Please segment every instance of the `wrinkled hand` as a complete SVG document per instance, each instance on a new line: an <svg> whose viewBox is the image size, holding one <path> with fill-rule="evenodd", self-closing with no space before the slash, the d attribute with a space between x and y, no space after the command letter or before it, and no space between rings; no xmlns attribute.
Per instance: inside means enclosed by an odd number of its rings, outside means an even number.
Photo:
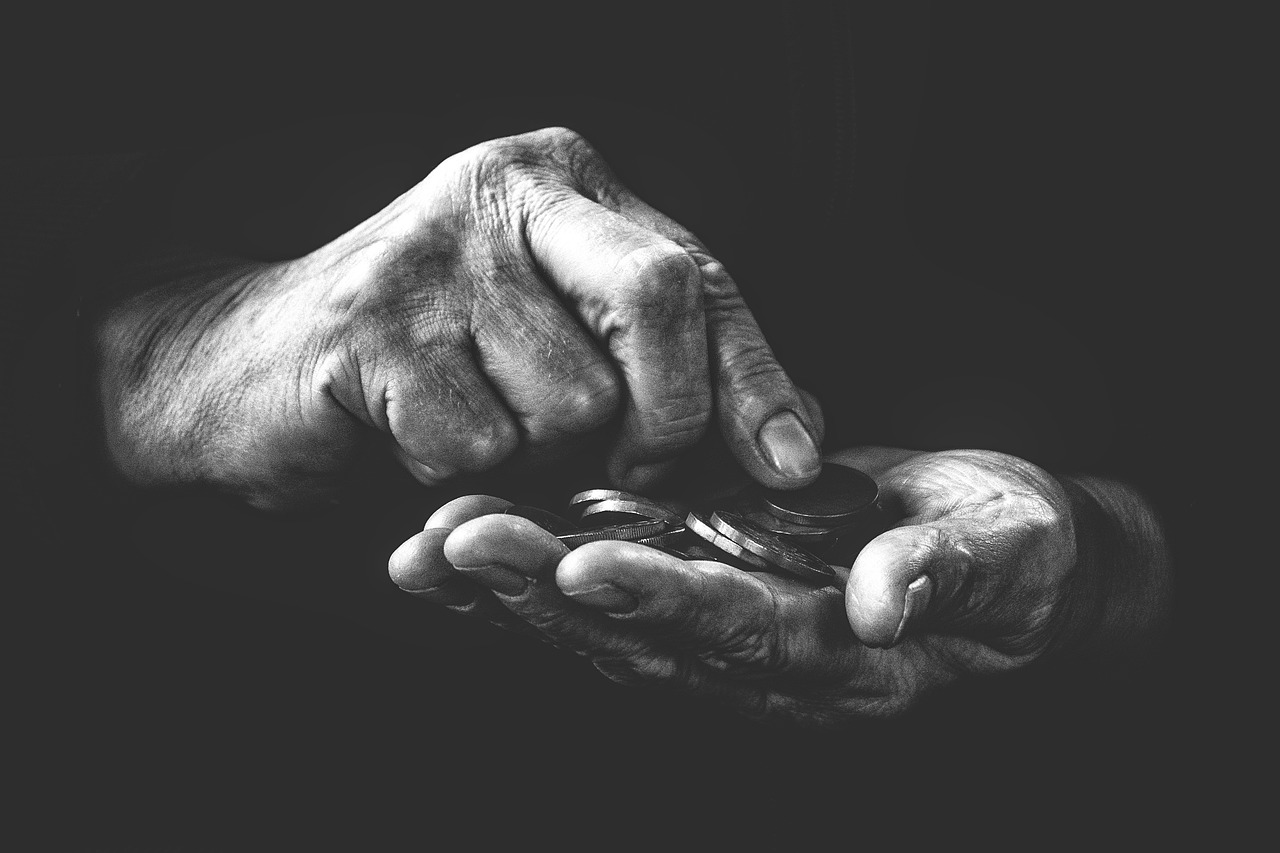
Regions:
<svg viewBox="0 0 1280 853"><path fill-rule="evenodd" d="M828 457L873 474L902 522L865 546L849 571L846 587L814 589L785 577L745 571L708 561L685 561L631 542L594 542L571 551L523 517L496 515L509 503L490 496L466 496L443 506L389 560L393 581L416 596L541 636L589 657L602 672L619 682L669 688L721 701L751 717L830 727L859 718L897 716L935 690L962 678L1018 669L1049 651L1083 645L1104 621L1094 586L1097 557L1077 551L1080 490L1069 491L1042 470L1021 459L989 451L916 452L862 447ZM899 636L907 586L926 574L932 591Z"/></svg>
<svg viewBox="0 0 1280 853"><path fill-rule="evenodd" d="M817 476L821 434L763 337L729 273L690 232L645 204L618 182L591 145L569 130L550 129L484 143L449 158L388 207L337 240L295 261L271 265L235 264L184 272L181 280L143 293L108 314L98 333L107 443L116 466L139 484L210 483L263 507L289 507L323 499L333 492L357 442L376 430L415 478L428 486L493 467L520 449L525 458L564 456L581 437L617 421L606 465L613 484L637 490L653 484L707 430L715 412L727 445L748 474L769 486L801 485Z"/></svg>

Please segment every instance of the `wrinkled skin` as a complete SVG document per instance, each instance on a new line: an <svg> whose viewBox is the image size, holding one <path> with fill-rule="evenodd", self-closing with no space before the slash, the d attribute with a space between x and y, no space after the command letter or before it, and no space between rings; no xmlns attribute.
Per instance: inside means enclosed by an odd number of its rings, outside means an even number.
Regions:
<svg viewBox="0 0 1280 853"><path fill-rule="evenodd" d="M719 430L739 465L760 482L780 487L801 485L818 475L821 434L795 387L775 359L726 268L689 232L622 187L590 143L567 129L553 128L482 143L449 158L385 209L331 243L289 263L263 264L181 253L133 272L137 292L107 311L96 331L106 447L116 468L131 482L142 486L200 485L235 494L258 508L291 509L330 500L338 493L362 442L382 441L420 483L430 487L513 460L553 461L582 455L589 435L614 484L641 489L660 479L718 418Z"/></svg>
<svg viewBox="0 0 1280 853"><path fill-rule="evenodd" d="M990 451L917 452L882 448L855 448L826 457L871 473L900 522L865 546L852 565L844 588L812 588L786 577L745 571L709 561L686 561L631 542L594 542L571 551L525 518L497 514L510 504L499 497L472 494L444 505L390 557L390 572L397 585L417 596L539 637L589 657L600 671L619 682L671 689L719 701L752 718L830 728L865 717L894 718L937 689L966 677L1018 669L1097 622L1084 594L1071 499L1058 481L1025 460ZM927 573L933 591L895 642L908 584Z"/></svg>

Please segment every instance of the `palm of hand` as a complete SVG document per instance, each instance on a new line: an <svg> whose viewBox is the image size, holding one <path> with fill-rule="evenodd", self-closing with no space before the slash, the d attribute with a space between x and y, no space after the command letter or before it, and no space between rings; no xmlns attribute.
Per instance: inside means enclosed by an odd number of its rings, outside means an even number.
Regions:
<svg viewBox="0 0 1280 853"><path fill-rule="evenodd" d="M873 473L903 520L868 546L853 565L846 590L813 588L793 580L704 561L685 561L630 542L596 542L571 551L528 520L502 514L499 500L477 495L447 504L392 557L392 573L399 584L421 596L537 635L585 656L610 678L629 684L664 687L719 701L750 717L831 727L857 718L896 716L936 689L967 675L1013 669L1035 658L1051 640L1067 579L1075 561L1069 510L1062 490L1046 473L1020 459L983 451L932 453L859 448L829 457ZM897 643L892 643L907 585L925 572L935 584L931 603Z"/></svg>

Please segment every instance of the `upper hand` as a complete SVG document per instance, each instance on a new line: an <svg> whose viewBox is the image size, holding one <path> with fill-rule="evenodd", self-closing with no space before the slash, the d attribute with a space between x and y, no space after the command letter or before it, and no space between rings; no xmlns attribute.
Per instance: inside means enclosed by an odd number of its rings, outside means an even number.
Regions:
<svg viewBox="0 0 1280 853"><path fill-rule="evenodd" d="M652 485L717 419L728 446L748 474L770 486L798 485L817 476L821 430L769 348L728 272L691 233L644 203L618 182L592 146L569 130L551 129L483 143L450 158L381 212L331 243L291 263L237 268L215 281L148 295L116 310L103 328L107 429L113 458L136 482L211 481L262 506L290 506L328 495L360 435L377 429L413 476L428 485L493 467L520 449L529 456L564 454L579 438L618 418L606 466L613 483L633 490Z"/></svg>

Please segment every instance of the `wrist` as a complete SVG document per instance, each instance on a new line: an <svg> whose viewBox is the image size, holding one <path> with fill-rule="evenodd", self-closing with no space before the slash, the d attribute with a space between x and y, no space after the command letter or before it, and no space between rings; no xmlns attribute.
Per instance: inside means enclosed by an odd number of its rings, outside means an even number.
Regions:
<svg viewBox="0 0 1280 853"><path fill-rule="evenodd" d="M1077 563L1072 586L1072 598L1057 649L1067 655L1097 659L1118 671L1140 665L1161 641L1168 626L1172 604L1172 580L1164 532L1157 514L1137 490L1125 484L1096 477L1076 476L1059 478L1071 502L1077 549Z"/></svg>
<svg viewBox="0 0 1280 853"><path fill-rule="evenodd" d="M229 330L228 316L244 311L262 285L267 265L179 250L123 272L112 302L87 309L88 345L93 361L91 379L97 397L100 452L109 469L130 485L152 488L193 485L211 480L220 423L243 389L252 357Z"/></svg>

